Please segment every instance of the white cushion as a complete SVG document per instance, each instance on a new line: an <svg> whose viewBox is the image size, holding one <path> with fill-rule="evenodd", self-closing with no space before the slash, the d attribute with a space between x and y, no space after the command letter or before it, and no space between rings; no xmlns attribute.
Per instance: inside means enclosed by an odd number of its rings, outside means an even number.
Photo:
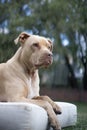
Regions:
<svg viewBox="0 0 87 130"><path fill-rule="evenodd" d="M47 128L48 121L48 117L46 111L42 108L38 106L33 104L23 103L0 103L0 130L46 130ZM61 108L62 109L62 113L61 115L57 115L59 121L62 127L71 126L71 125L75 125L77 120L77 108L74 104L62 102L56 102Z"/></svg>
<svg viewBox="0 0 87 130"><path fill-rule="evenodd" d="M58 119L62 127L72 126L76 124L77 120L77 109L76 105L70 103L62 102L55 102L61 107L62 111L62 114L60 115L58 115Z"/></svg>

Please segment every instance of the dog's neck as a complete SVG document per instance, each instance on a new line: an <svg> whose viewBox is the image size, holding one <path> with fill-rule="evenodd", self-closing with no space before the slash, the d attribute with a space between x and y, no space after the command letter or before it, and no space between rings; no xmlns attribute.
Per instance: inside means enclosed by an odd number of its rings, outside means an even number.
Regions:
<svg viewBox="0 0 87 130"><path fill-rule="evenodd" d="M12 58L10 60L9 59L7 63L14 64L12 63L17 64L15 63L19 64L20 64L20 65L23 69L25 72L26 73L29 75L32 75L30 76L34 75L34 73L38 70L36 68L27 62L25 61L24 57L21 56L22 52L22 47L20 47Z"/></svg>

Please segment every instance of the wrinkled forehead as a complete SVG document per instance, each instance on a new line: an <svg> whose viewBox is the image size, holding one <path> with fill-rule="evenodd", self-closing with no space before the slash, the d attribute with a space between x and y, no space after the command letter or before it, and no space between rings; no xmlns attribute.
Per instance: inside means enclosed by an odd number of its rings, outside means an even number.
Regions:
<svg viewBox="0 0 87 130"><path fill-rule="evenodd" d="M31 42L31 44L35 43L39 43L40 45L47 46L51 44L48 40L47 38L41 36L35 35L31 35L29 38L29 39Z"/></svg>

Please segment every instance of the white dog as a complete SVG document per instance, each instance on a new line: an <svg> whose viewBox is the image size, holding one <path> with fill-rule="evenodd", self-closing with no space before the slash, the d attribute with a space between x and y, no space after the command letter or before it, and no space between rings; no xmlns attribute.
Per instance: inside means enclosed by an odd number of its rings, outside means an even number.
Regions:
<svg viewBox="0 0 87 130"><path fill-rule="evenodd" d="M60 114L61 112L61 111L58 105L57 105L47 96L39 96L39 82L38 69L41 67L45 67L49 66L52 62L53 58L52 53L52 42L48 39L40 36L32 35L27 34L29 33L22 32L15 41L16 45L19 41L21 44L21 46L13 57L5 63L0 64L0 101L21 102L26 102L36 104L44 108L47 112L51 126L56 130L60 130L61 128L57 120L56 114L54 113Z"/></svg>

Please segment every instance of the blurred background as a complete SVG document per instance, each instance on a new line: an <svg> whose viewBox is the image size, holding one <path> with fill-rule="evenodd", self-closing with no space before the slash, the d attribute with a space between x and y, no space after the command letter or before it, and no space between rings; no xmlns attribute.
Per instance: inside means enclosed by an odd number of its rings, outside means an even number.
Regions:
<svg viewBox="0 0 87 130"><path fill-rule="evenodd" d="M0 0L0 62L5 62L15 53L17 49L20 45L15 45L14 43L14 39L23 31L25 31L31 34L42 35L46 37L48 37L53 41L54 51L53 49L54 59L53 63L49 68L45 69L41 69L40 72L41 84L40 82L41 90L41 94L44 94L49 96L55 100L64 101L69 101L74 102L79 101L80 103L77 103L77 106L80 106L81 110L85 111L87 118L87 0L18 0ZM84 127L84 128L80 130L87 130L87 127ZM87 126L87 121L86 124Z"/></svg>
<svg viewBox="0 0 87 130"><path fill-rule="evenodd" d="M53 49L54 59L53 63L49 68L40 70L40 75L41 81L40 85L44 90L45 92L47 87L50 92L50 89L56 90L54 93L56 92L53 97L57 95L57 88L62 94L66 93L63 95L59 95L61 98L67 94L67 90L69 95L76 94L72 97L77 99L74 100L86 100L87 102L87 93L85 93L87 90L87 0L65 0L60 0L62 1L56 0L19 0L21 1L14 0L16 1L8 0L0 0L0 62L4 62L12 56L20 45L15 46L14 41L15 38L23 31L25 31L31 34L42 35L46 37L48 37L53 41L54 51Z"/></svg>

